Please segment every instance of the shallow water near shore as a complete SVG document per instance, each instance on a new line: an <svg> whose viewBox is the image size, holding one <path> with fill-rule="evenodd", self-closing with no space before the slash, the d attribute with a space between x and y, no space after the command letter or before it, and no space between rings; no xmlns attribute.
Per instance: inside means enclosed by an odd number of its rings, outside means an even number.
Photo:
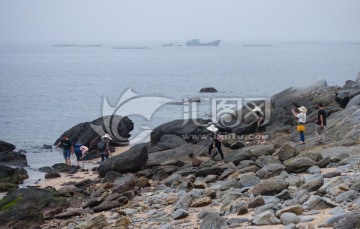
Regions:
<svg viewBox="0 0 360 229"><path fill-rule="evenodd" d="M360 45L350 45L343 42L331 43L290 43L272 42L270 46L244 46L245 42L224 42L218 47L161 47L160 43L143 44L150 47L144 50L112 50L113 44L105 44L99 47L52 47L52 45L18 45L0 46L0 139L15 144L17 148L25 150L29 166L30 180L35 181L44 175L35 170L43 166L49 166L63 161L61 150L46 150L39 148L44 144L52 144L59 135L78 123L92 120L102 116L102 101L106 96L112 105L116 105L120 97L130 88L141 96L150 96L165 97L177 102L185 98L229 98L268 97L290 86L305 85L313 80L325 78L329 85L342 85L346 79L354 79L359 72L360 60ZM144 125L152 129L165 122L184 117L183 106L177 105L164 105L149 120L138 115L131 116L137 131ZM199 109L199 117L209 117L210 104L202 100ZM201 87L214 86L219 92L215 94L198 94ZM150 107L154 104L145 104Z"/></svg>

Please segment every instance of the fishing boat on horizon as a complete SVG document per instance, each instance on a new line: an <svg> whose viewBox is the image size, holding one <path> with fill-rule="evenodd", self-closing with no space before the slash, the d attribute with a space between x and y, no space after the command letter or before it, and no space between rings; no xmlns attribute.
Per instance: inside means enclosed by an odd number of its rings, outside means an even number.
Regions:
<svg viewBox="0 0 360 229"><path fill-rule="evenodd" d="M194 39L190 40L186 42L186 46L219 46L219 45L221 41L222 40L216 40L211 42L203 43L199 41L201 40L197 39Z"/></svg>

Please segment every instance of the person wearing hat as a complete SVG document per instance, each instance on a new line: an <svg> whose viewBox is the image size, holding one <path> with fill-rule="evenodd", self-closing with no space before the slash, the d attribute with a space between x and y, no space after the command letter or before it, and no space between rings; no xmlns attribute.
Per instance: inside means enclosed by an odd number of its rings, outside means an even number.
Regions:
<svg viewBox="0 0 360 229"><path fill-rule="evenodd" d="M304 135L306 119L306 115L307 109L303 106L297 109L301 112L299 113L297 113L293 107L292 111L293 115L298 119L297 131L300 133L300 139L299 144L305 144L305 135Z"/></svg>
<svg viewBox="0 0 360 229"><path fill-rule="evenodd" d="M211 124L207 129L211 132L210 135L210 139L212 140L210 146L209 144L208 152L211 157L211 152L214 147L216 147L221 157L222 161L224 160L224 156L221 147L221 141L222 139L220 134L218 130L218 128L216 128L214 124Z"/></svg>
<svg viewBox="0 0 360 229"><path fill-rule="evenodd" d="M110 148L110 142L112 139L109 134L104 134L106 135L102 136L100 142L98 144L98 149L100 153L101 157L101 162L103 162L106 160L104 159L109 159L110 153L111 153Z"/></svg>
<svg viewBox="0 0 360 229"><path fill-rule="evenodd" d="M256 132L257 134L256 138L257 140L257 144L266 144L266 141L262 134L266 129L265 124L264 126L264 121L265 121L263 112L260 107L257 106L256 105L252 111L253 112L256 114L257 120Z"/></svg>

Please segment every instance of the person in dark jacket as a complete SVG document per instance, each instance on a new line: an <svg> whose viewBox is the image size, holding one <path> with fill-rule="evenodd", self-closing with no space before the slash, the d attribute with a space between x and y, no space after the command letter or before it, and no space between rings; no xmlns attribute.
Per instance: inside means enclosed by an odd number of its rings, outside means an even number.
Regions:
<svg viewBox="0 0 360 229"><path fill-rule="evenodd" d="M214 124L212 124L207 128L210 132L210 134L211 144L209 145L208 152L211 157L211 153L212 149L216 147L221 157L222 161L224 160L224 156L221 148L221 144L222 138L219 132L218 128L216 128Z"/></svg>
<svg viewBox="0 0 360 229"><path fill-rule="evenodd" d="M100 138L102 139L98 145L98 148L100 144L104 146L101 146L101 149L99 149L101 156L101 162L103 162L107 159L109 159L111 153L110 148L110 142L112 139L109 134L106 134Z"/></svg>
<svg viewBox="0 0 360 229"><path fill-rule="evenodd" d="M324 108L324 107L323 103L319 103L318 106L318 113L316 125L315 131L316 141L320 144L324 144L325 138L325 134L326 122L327 114Z"/></svg>

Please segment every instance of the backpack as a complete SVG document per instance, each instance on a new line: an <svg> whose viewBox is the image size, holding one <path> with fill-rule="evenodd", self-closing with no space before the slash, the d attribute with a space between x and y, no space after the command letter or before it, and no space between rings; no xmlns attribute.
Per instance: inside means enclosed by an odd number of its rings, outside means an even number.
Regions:
<svg viewBox="0 0 360 229"><path fill-rule="evenodd" d="M106 147L106 142L103 140L101 140L98 144L97 146L99 151L105 151Z"/></svg>

